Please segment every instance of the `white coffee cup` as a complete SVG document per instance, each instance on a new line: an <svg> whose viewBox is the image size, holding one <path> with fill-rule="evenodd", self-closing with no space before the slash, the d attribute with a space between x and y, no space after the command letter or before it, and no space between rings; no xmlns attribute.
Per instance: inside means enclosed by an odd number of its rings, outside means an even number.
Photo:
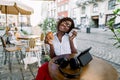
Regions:
<svg viewBox="0 0 120 80"><path fill-rule="evenodd" d="M69 36L72 36L74 30L75 31L77 32L79 30L74 28L69 32Z"/></svg>

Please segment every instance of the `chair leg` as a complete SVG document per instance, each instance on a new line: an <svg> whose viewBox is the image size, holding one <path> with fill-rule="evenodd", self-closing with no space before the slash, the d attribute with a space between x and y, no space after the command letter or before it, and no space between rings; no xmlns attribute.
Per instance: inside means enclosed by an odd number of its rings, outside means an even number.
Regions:
<svg viewBox="0 0 120 80"><path fill-rule="evenodd" d="M20 60L19 62L17 51L16 53L16 57L17 61L20 66L20 71L22 76L22 80L24 80L24 78L23 71L21 67Z"/></svg>
<svg viewBox="0 0 120 80"><path fill-rule="evenodd" d="M5 65L4 64L4 56L5 58L4 54L5 56L5 51L3 50L0 57L1 57L1 66Z"/></svg>
<svg viewBox="0 0 120 80"><path fill-rule="evenodd" d="M12 74L12 67L10 66L12 66L10 58L10 53L9 51L8 56L9 68L9 69Z"/></svg>
<svg viewBox="0 0 120 80"><path fill-rule="evenodd" d="M7 58L7 53L4 49L5 55L4 66L6 64Z"/></svg>
<svg viewBox="0 0 120 80"><path fill-rule="evenodd" d="M20 49L20 57L24 65L23 54L21 50Z"/></svg>
<svg viewBox="0 0 120 80"><path fill-rule="evenodd" d="M28 67L31 73L35 80L35 76L32 70L30 65L28 63Z"/></svg>
<svg viewBox="0 0 120 80"><path fill-rule="evenodd" d="M38 59L38 67L42 66L41 65L41 53L39 52L37 52L36 55Z"/></svg>
<svg viewBox="0 0 120 80"><path fill-rule="evenodd" d="M26 71L28 64L25 64L24 67Z"/></svg>

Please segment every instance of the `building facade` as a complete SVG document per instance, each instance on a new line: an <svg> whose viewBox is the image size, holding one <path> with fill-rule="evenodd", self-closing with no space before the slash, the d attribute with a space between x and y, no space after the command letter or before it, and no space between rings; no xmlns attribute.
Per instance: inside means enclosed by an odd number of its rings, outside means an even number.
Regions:
<svg viewBox="0 0 120 80"><path fill-rule="evenodd" d="M64 17L69 17L73 18L73 19L75 22L76 26L87 27L89 26L99 28L105 27L107 22L113 15L113 10L114 10L119 7L120 7L120 5L115 6L116 3L117 5L117 0L56 0L52 2L55 3L56 7L55 11L57 18ZM118 17L115 22L116 24L120 23L119 20L120 17ZM52 14L52 9L54 8L51 8L51 10L49 10ZM51 16L54 17L54 15Z"/></svg>
<svg viewBox="0 0 120 80"><path fill-rule="evenodd" d="M113 6L116 4L116 0L93 0L95 1L91 0L93 1L87 0L83 2L79 2L81 1L79 0L77 2L78 8L79 6L80 15L79 16L81 25L88 26L86 25L91 25L91 26L99 28L97 27L105 27L108 20L112 17L113 13L112 13L115 8L116 10L117 6ZM116 23L118 23L117 20Z"/></svg>

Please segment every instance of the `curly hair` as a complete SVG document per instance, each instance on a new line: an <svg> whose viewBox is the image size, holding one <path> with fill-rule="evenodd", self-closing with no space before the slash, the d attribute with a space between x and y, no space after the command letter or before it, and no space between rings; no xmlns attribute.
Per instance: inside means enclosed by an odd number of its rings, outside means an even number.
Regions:
<svg viewBox="0 0 120 80"><path fill-rule="evenodd" d="M60 19L57 24L57 29L58 31L59 27L62 22L70 21L72 23L70 28L68 32L66 33L69 33L74 27L75 29L75 25L73 20L69 17L65 17L61 19Z"/></svg>

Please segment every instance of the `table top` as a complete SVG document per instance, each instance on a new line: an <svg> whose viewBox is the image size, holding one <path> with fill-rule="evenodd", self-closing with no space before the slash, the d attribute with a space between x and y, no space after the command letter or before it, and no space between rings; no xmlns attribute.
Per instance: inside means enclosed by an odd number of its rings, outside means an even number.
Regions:
<svg viewBox="0 0 120 80"><path fill-rule="evenodd" d="M53 80L118 80L118 74L116 70L112 67L113 66L109 64L105 61L96 57L93 57L93 59L90 63L83 67L82 68L79 76L75 78L71 79L69 79L63 76L58 69L58 66L60 65L55 64L54 61L58 58L60 57L57 57L53 58L49 63L49 67L48 65L49 69L49 72ZM66 73L67 71L70 75L70 72L73 72L72 69L71 69L68 67L67 66ZM67 57L71 58L69 57L73 57L76 55L71 54L73 55L68 55ZM76 72L77 74L77 71Z"/></svg>
<svg viewBox="0 0 120 80"><path fill-rule="evenodd" d="M23 36L19 36L18 39L20 39L27 40L31 38L35 38L36 39L41 37L37 35L25 35Z"/></svg>

